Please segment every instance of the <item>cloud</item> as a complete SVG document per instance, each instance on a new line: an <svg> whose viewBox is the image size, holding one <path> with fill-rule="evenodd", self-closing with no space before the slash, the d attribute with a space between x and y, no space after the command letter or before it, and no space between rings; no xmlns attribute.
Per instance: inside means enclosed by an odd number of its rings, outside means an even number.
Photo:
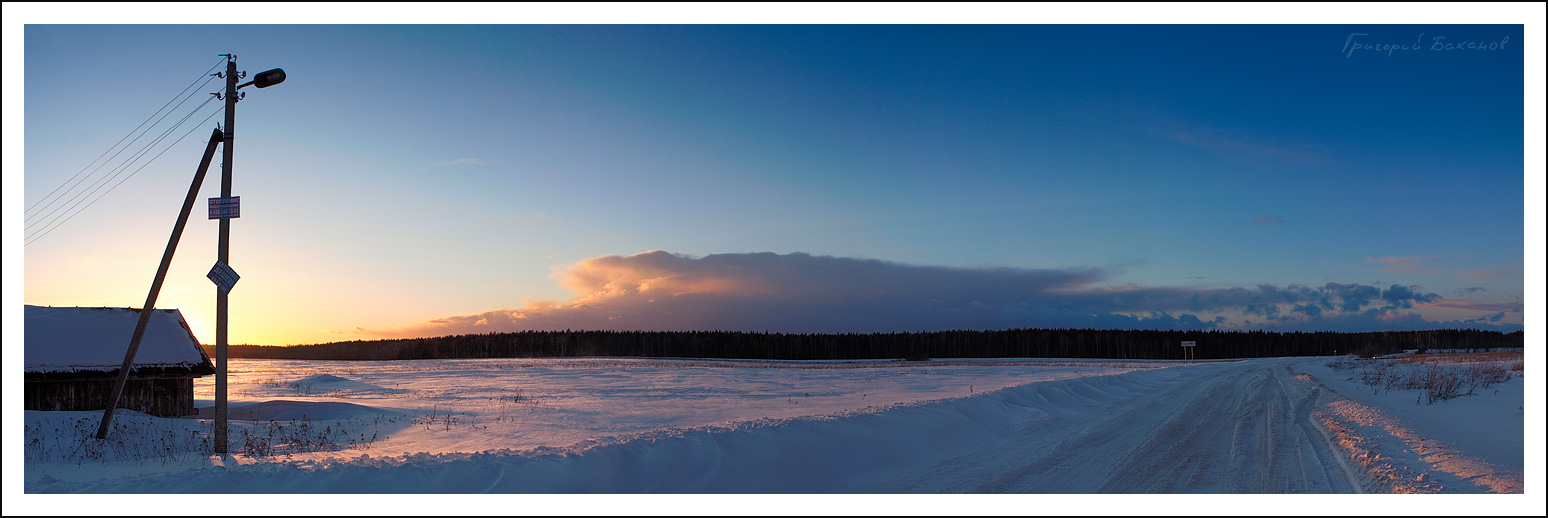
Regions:
<svg viewBox="0 0 1548 518"><path fill-rule="evenodd" d="M1312 145L1245 134L1239 131L1223 131L1198 127L1174 122L1173 129L1165 133L1173 140L1188 146L1206 150L1237 162L1258 167L1267 167L1295 163L1325 166L1334 165L1334 161L1314 150Z"/></svg>
<svg viewBox="0 0 1548 518"><path fill-rule="evenodd" d="M1266 329L1349 330L1425 324L1425 320L1411 311L1448 303L1437 294L1423 292L1418 286L1392 285L1383 290L1371 285L1328 283L1320 287L1297 285L1200 289L1102 284L1112 273L1094 269L955 268L804 254L744 253L695 257L656 250L627 256L610 255L588 259L553 272L552 279L574 294L568 302L523 300L522 307L445 317L368 334L403 337L537 330L720 330L798 333L856 333L971 329L1047 328L1186 329L1236 329L1251 325Z"/></svg>
<svg viewBox="0 0 1548 518"><path fill-rule="evenodd" d="M1373 264L1382 265L1378 270L1385 273L1417 273L1429 275L1439 275L1441 271L1431 268L1423 268L1421 267L1436 257L1427 255L1425 256L1393 257L1376 258L1368 257L1366 261Z"/></svg>
<svg viewBox="0 0 1548 518"><path fill-rule="evenodd" d="M876 260L774 253L722 254L696 258L656 250L628 256L609 256L587 259L551 276L576 295L567 303L526 301L523 307L434 320L406 331L435 334L543 329L733 330L797 332L862 332L1004 326L1013 314L1044 312L1059 314L1065 309L1028 306L1029 300L1086 286L1103 276L1095 270L968 269L907 265Z"/></svg>
<svg viewBox="0 0 1548 518"><path fill-rule="evenodd" d="M1499 267L1486 269L1459 269L1453 270L1452 275L1459 278L1468 279L1509 278L1521 277L1522 273L1520 269L1503 266Z"/></svg>
<svg viewBox="0 0 1548 518"><path fill-rule="evenodd" d="M1373 286L1353 284L1347 285L1330 282L1324 286L1324 290L1341 300L1339 310L1346 312L1354 312L1358 310L1381 296L1380 290Z"/></svg>
<svg viewBox="0 0 1548 518"><path fill-rule="evenodd" d="M1271 215L1264 215L1256 218L1255 222L1258 224L1283 224L1285 221L1277 216Z"/></svg>
<svg viewBox="0 0 1548 518"><path fill-rule="evenodd" d="M1294 307L1294 311L1311 317L1320 317L1322 311L1320 307L1314 304L1306 304L1304 305L1297 305Z"/></svg>
<svg viewBox="0 0 1548 518"><path fill-rule="evenodd" d="M1439 298L1425 301L1416 306L1423 308L1448 309L1484 312L1499 312L1519 314L1524 313L1524 304L1520 302L1482 302L1465 299Z"/></svg>
<svg viewBox="0 0 1548 518"><path fill-rule="evenodd" d="M1394 284L1382 293L1382 299L1386 301L1390 304L1389 308L1410 308L1414 302L1429 302L1438 299L1439 295L1420 293L1415 291L1416 286L1407 286Z"/></svg>

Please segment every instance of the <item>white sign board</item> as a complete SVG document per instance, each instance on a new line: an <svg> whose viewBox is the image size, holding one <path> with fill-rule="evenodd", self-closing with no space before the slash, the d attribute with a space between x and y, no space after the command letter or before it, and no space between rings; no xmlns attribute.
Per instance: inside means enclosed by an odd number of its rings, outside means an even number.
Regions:
<svg viewBox="0 0 1548 518"><path fill-rule="evenodd" d="M1192 347L1196 346L1196 342L1194 341L1183 341L1181 343L1183 347Z"/></svg>
<svg viewBox="0 0 1548 518"><path fill-rule="evenodd" d="M233 197L216 197L208 199L208 219L226 219L239 218L240 212L240 196Z"/></svg>
<svg viewBox="0 0 1548 518"><path fill-rule="evenodd" d="M233 286L240 278L238 274L224 262L217 260L215 264L207 275L210 280L215 283L220 290L224 293L229 293Z"/></svg>

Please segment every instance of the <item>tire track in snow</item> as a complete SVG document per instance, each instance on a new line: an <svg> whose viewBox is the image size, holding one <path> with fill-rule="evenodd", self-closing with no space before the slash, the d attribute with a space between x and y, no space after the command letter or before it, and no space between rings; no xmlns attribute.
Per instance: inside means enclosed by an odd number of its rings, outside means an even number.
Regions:
<svg viewBox="0 0 1548 518"><path fill-rule="evenodd" d="M1284 364L1284 374L1273 377L1285 398L1285 403L1294 415L1293 419L1282 422L1286 434L1294 439L1283 443L1284 449L1275 455L1275 459L1293 460L1302 472L1320 471L1325 474L1333 492L1344 493L1359 493L1360 489L1356 477L1336 453L1317 416L1322 394L1321 388L1295 375L1288 364ZM1285 488L1283 492L1311 492L1315 490L1310 487ZM1290 394L1300 394L1299 398L1291 399Z"/></svg>
<svg viewBox="0 0 1548 518"><path fill-rule="evenodd" d="M1001 453L1019 463L969 492L1076 493L1287 493L1318 492L1351 493L1359 490L1314 428L1311 412L1316 394L1308 388L1285 382L1291 374L1281 364L1257 361L1178 368L1193 375L1173 378L1150 392L1112 402L1104 411L1092 412L1096 419L1067 419L1029 432L1035 435L1060 435L1068 438L1055 442L1028 436L1027 448L1009 448Z"/></svg>
<svg viewBox="0 0 1548 518"><path fill-rule="evenodd" d="M1154 431L1145 436L1140 446L1130 451L1109 473L1110 478L1094 491L1100 493L1168 493L1191 490L1211 492L1221 483L1215 468L1222 460L1202 453L1213 444L1231 444L1233 459L1238 446L1232 438L1243 434L1243 424L1250 430L1254 423L1236 418L1236 431L1230 436L1225 436L1223 428L1208 425L1206 421L1226 413L1231 407L1227 399L1231 394L1216 387L1203 392L1203 397L1185 397L1198 389L1185 383L1168 392L1166 398L1173 401L1186 402L1186 406L1157 422L1145 406L1136 406L1124 419L1141 423L1152 422ZM1210 378L1209 382L1224 385L1224 380ZM1096 445L1100 448L1118 450L1105 445Z"/></svg>

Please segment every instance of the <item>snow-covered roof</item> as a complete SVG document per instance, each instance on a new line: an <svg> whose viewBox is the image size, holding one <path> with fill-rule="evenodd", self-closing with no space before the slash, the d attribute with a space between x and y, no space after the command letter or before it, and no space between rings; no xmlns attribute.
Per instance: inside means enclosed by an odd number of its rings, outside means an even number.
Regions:
<svg viewBox="0 0 1548 518"><path fill-rule="evenodd" d="M26 373L38 373L88 371L116 371L121 367L139 317L139 310L131 308L50 307L27 305L25 309L24 337L25 343L24 363ZM135 357L134 368L192 368L211 363L177 309L159 309L153 311Z"/></svg>

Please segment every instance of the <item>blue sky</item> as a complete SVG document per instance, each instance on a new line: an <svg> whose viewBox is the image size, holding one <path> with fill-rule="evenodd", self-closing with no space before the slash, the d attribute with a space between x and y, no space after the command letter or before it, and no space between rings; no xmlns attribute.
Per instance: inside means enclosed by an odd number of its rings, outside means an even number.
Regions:
<svg viewBox="0 0 1548 518"><path fill-rule="evenodd" d="M1528 222L1541 226L1541 161L1531 176L1523 147L1543 126L1523 101L1541 92L1541 67L1528 71L1527 27L1498 24L1134 25L67 25L25 25L24 189L6 189L7 249L25 240L27 304L139 306L214 118L91 207L47 235L13 235L27 211L231 51L248 74L283 66L287 82L248 94L238 106L234 193L243 197L243 217L233 222L233 266L244 277L233 293L233 343L292 343L559 326L861 332L966 327L1160 327L1344 331L1445 327L1519 330L1525 322L1528 271L1541 271L1541 241L1526 240ZM160 304L206 320L216 225L200 217L200 200ZM7 157L7 186L18 175ZM208 180L201 197L219 194Z"/></svg>

